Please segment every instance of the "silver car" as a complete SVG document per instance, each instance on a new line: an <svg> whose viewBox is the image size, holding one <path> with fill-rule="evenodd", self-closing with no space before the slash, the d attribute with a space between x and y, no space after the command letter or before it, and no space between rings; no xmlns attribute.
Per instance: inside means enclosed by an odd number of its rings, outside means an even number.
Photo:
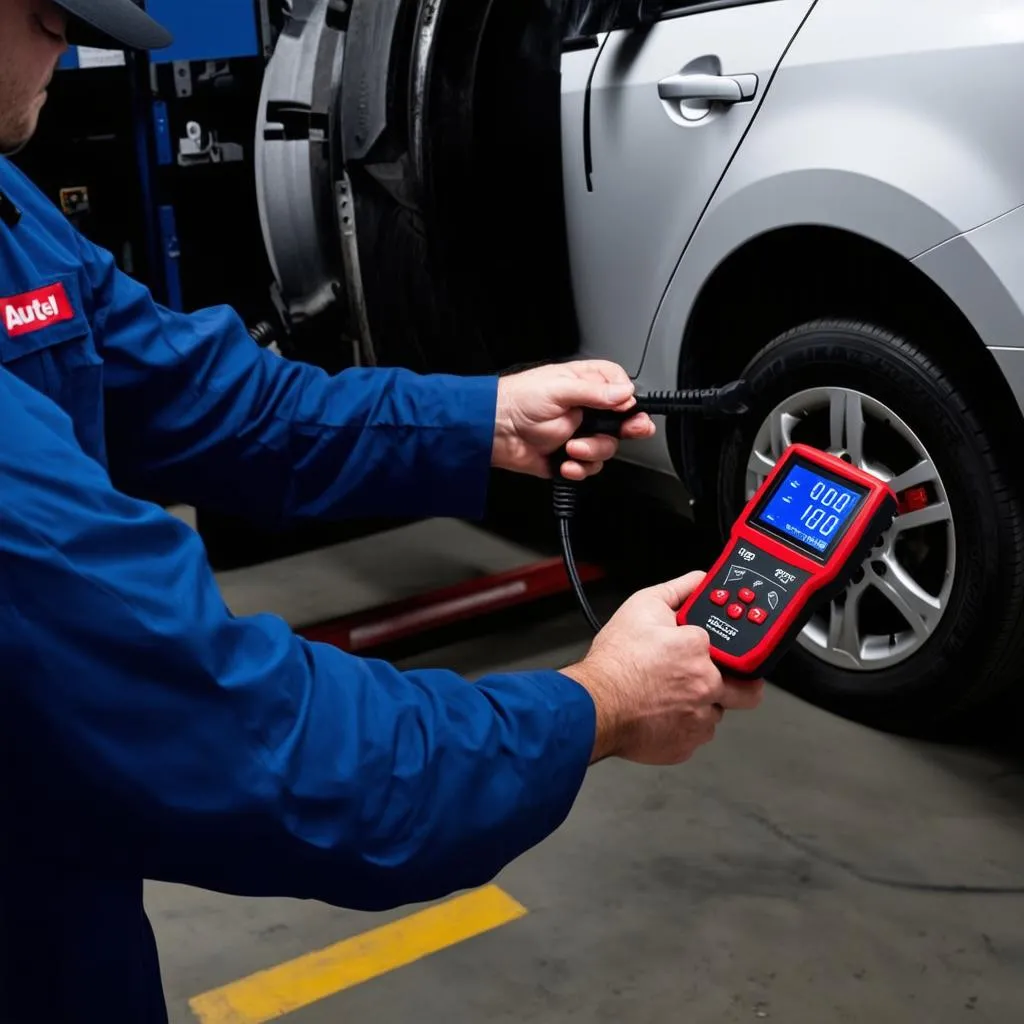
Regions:
<svg viewBox="0 0 1024 1024"><path fill-rule="evenodd" d="M718 384L743 375L755 388L755 409L743 421L665 423L657 441L626 449L623 457L652 473L681 478L700 526L719 539L787 445L798 440L829 450L893 482L902 510L885 544L843 596L807 625L776 681L823 706L872 725L906 732L941 731L1012 687L1024 662L1024 505L1019 454L1024 396L1024 140L1017 109L1024 64L1024 0L564 0L356 0L349 5L296 0L266 73L258 132L261 215L282 309L297 335L326 309L342 311L353 359L468 373L578 352L622 362L644 390Z"/></svg>

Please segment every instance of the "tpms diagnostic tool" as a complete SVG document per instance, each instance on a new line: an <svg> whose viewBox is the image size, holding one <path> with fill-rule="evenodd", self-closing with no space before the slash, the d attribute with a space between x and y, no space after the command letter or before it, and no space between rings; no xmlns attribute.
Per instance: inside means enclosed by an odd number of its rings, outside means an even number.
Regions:
<svg viewBox="0 0 1024 1024"><path fill-rule="evenodd" d="M734 525L727 546L699 589L689 596L677 615L677 623L702 627L711 637L711 657L724 672L742 678L757 678L771 670L803 629L815 609L835 598L849 583L892 522L898 509L895 494L883 481L817 449L797 444L788 448Z"/></svg>

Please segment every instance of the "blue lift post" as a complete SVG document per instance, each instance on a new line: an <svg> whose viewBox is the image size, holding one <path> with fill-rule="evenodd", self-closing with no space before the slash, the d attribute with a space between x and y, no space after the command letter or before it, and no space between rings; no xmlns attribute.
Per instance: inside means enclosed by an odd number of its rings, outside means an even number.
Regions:
<svg viewBox="0 0 1024 1024"><path fill-rule="evenodd" d="M160 275L153 288L165 305L176 310L183 309L178 234L174 205L160 200L158 185L159 168L174 165L175 155L166 103L144 85L151 80L151 68L171 64L179 68L192 62L261 56L264 52L261 40L261 0L218 0L216 17L211 17L208 0L148 0L144 7L174 35L174 44L150 55L72 47L60 62L59 69L86 74L95 67L125 66L131 71L136 93L133 98L136 159L143 198L147 243L151 265Z"/></svg>

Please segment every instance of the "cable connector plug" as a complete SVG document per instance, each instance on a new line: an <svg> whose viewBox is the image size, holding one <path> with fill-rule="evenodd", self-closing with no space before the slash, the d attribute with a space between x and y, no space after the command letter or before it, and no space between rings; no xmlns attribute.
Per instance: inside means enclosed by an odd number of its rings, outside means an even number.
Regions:
<svg viewBox="0 0 1024 1024"><path fill-rule="evenodd" d="M580 425L574 434L574 438L604 435L619 438L625 421L640 413L670 416L695 412L707 416L723 416L744 415L750 408L750 388L746 381L737 380L720 387L713 388L655 392L636 394L634 405L624 411L584 409ZM569 457L564 446L549 459L552 473L559 485L564 482L561 476L561 466ZM564 490L562 500L567 510L560 518L570 518L574 509L575 494L570 499L568 490Z"/></svg>
<svg viewBox="0 0 1024 1024"><path fill-rule="evenodd" d="M686 413L698 413L727 416L742 415L748 412L750 407L750 387L745 380L736 380L721 387L702 389L690 389L675 391L659 391L638 395L636 405L629 413L645 412L651 415L676 415Z"/></svg>
<svg viewBox="0 0 1024 1024"><path fill-rule="evenodd" d="M700 414L706 416L733 416L748 413L750 405L750 388L746 381L738 380L717 388L695 389L642 393L635 395L635 404L626 411L584 409L582 419L574 437L591 437L599 435L620 437L623 422L640 413L669 416L685 414ZM552 469L558 476L558 468L568 457L563 448L552 460Z"/></svg>

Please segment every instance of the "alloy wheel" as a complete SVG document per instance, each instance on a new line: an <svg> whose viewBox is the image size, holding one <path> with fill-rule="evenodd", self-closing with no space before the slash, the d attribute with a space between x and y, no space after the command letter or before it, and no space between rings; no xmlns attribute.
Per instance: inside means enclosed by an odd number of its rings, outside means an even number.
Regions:
<svg viewBox="0 0 1024 1024"><path fill-rule="evenodd" d="M933 635L947 607L955 573L956 539L952 509L936 464L920 438L893 410L867 395L851 389L824 387L804 390L785 399L770 412L757 431L747 464L745 491L748 501L791 443L802 442L824 450L888 482L899 498L900 508L895 522L844 593L808 622L798 640L801 647L819 659L837 667L860 672L877 671L905 661L922 648Z"/></svg>

